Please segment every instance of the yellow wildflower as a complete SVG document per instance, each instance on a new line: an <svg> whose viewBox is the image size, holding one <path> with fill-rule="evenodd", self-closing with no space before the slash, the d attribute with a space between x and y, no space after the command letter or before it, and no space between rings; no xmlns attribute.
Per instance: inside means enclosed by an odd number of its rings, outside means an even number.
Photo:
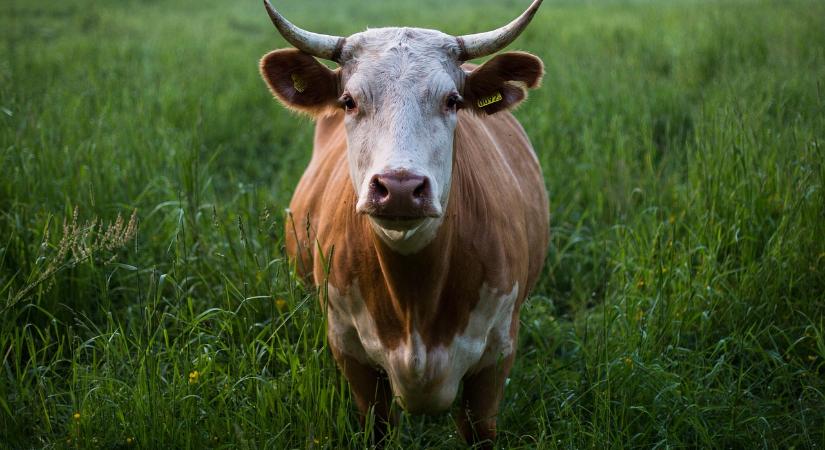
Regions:
<svg viewBox="0 0 825 450"><path fill-rule="evenodd" d="M81 418L81 414L79 412L75 412L72 417L75 421L79 421Z"/></svg>
<svg viewBox="0 0 825 450"><path fill-rule="evenodd" d="M283 299L280 298L275 301L276 307L281 313L287 309L287 302Z"/></svg>
<svg viewBox="0 0 825 450"><path fill-rule="evenodd" d="M623 359L624 364L629 368L631 368L633 365L633 360L629 356L625 356Z"/></svg>
<svg viewBox="0 0 825 450"><path fill-rule="evenodd" d="M190 372L188 376L188 380L189 384L194 384L198 382L200 374L199 371L195 370L191 372Z"/></svg>

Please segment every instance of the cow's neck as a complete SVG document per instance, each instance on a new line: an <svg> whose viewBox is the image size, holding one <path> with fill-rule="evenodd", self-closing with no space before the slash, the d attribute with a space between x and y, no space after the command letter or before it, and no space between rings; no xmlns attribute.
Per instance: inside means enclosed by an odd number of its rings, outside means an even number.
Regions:
<svg viewBox="0 0 825 450"><path fill-rule="evenodd" d="M430 328L441 308L442 295L451 273L450 268L451 250L454 239L452 221L446 218L438 227L430 241L417 252L405 254L393 248L374 232L373 240L381 271L393 310L398 319L403 324L406 334Z"/></svg>

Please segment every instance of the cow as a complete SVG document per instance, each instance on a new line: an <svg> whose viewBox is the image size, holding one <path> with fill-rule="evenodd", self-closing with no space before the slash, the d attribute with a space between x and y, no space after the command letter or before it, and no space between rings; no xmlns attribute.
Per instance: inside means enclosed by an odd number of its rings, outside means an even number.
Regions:
<svg viewBox="0 0 825 450"><path fill-rule="evenodd" d="M456 37L431 29L390 27L371 29L344 38L315 33L296 27L264 0L269 17L283 38L296 48L273 50L260 60L260 73L271 91L284 106L316 119L312 157L294 192L286 225L286 248L293 268L318 288L327 323L328 345L339 368L348 381L362 424L371 410L376 420L373 434L379 441L398 414L394 404L411 413L435 413L450 409L462 385L462 396L455 415L460 434L469 443L492 445L496 434L496 419L505 383L514 360L519 328L519 309L542 271L549 239L549 204L539 161L523 128L509 111L525 99L528 89L538 87L544 71L540 58L524 52L499 53L480 66L465 64L469 60L495 54L516 39L533 18L542 1L535 0L517 19L492 31ZM338 63L333 70L315 58Z"/></svg>

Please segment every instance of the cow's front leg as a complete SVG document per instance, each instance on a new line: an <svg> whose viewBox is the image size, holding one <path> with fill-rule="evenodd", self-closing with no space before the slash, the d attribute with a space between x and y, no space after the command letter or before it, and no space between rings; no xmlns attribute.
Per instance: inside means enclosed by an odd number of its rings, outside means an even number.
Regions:
<svg viewBox="0 0 825 450"><path fill-rule="evenodd" d="M370 408L373 408L375 422L372 430L373 442L379 445L386 435L391 424L395 424L397 420L391 407L393 398L391 387L388 379L383 373L331 347L333 355L338 365L348 381L356 404L359 410L359 419L362 427L366 427L366 421Z"/></svg>
<svg viewBox="0 0 825 450"><path fill-rule="evenodd" d="M514 360L514 353L500 360L497 364L487 367L472 375L466 376L463 380L463 390L461 407L458 411L456 419L459 431L466 442L470 445L480 444L480 448L492 448L496 435L496 418L503 393L504 384Z"/></svg>

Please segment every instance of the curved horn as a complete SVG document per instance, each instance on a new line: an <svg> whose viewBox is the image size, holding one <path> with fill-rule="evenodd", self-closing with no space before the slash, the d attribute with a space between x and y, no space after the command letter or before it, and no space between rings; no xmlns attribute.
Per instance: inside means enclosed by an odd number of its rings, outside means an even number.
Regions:
<svg viewBox="0 0 825 450"><path fill-rule="evenodd" d="M460 60L465 61L472 59L489 55L501 50L515 40L522 32L530 22L541 4L543 0L534 0L530 6L518 17L508 24L500 28L491 31L456 37L461 50Z"/></svg>
<svg viewBox="0 0 825 450"><path fill-rule="evenodd" d="M271 6L268 0L264 0L264 4L271 20L284 39L300 50L313 56L338 62L341 55L341 51L346 40L344 37L325 35L304 30L296 26L287 20Z"/></svg>

